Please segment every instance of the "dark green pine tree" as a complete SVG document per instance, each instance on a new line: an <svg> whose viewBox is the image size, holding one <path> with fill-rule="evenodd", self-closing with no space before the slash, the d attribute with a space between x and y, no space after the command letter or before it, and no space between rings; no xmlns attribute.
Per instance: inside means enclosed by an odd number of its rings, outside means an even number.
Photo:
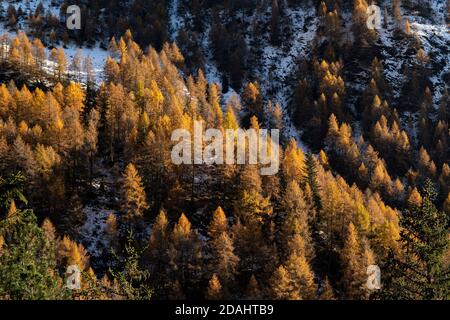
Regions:
<svg viewBox="0 0 450 320"><path fill-rule="evenodd" d="M382 298L389 299L420 300L450 299L450 270L443 268L443 256L449 245L448 230L448 217L444 212L437 210L433 202L436 196L436 192L432 182L428 179L424 184L423 193L423 200L420 206L415 205L409 210L404 210L400 221L402 229L400 234L404 252L403 258L399 258L391 254L386 265L381 268L383 289L380 294Z"/></svg>
<svg viewBox="0 0 450 320"><path fill-rule="evenodd" d="M45 237L43 231L38 227L36 217L32 210L17 210L14 204L14 200L19 200L26 204L27 202L21 191L26 179L20 174L16 174L7 179L0 178L0 205L9 212L5 217L0 216L0 299L11 299L15 300L24 299L28 300L35 299L63 299L69 297L68 291L62 285L62 280L58 277L54 244L49 242Z"/></svg>
<svg viewBox="0 0 450 320"><path fill-rule="evenodd" d="M27 205L27 200L22 193L22 189L25 182L24 176L20 172L11 175L6 179L0 176L0 216L5 215L8 209L12 202L18 200Z"/></svg>
<svg viewBox="0 0 450 320"><path fill-rule="evenodd" d="M319 186L317 180L317 166L316 161L312 153L308 152L305 158L305 165L304 182L309 185L312 193L314 206L318 214L322 208L321 199L319 193Z"/></svg>
<svg viewBox="0 0 450 320"><path fill-rule="evenodd" d="M115 286L113 293L118 296L127 300L150 300L153 294L153 289L149 286L150 275L149 271L141 267L142 254L148 248L140 249L134 245L134 235L132 230L129 230L126 244L123 253L121 257L113 251L113 255L117 258L118 262L117 271L110 268L109 272L114 280Z"/></svg>
<svg viewBox="0 0 450 320"><path fill-rule="evenodd" d="M38 227L36 218L32 210L25 210L21 211L16 209L10 213L8 217L0 221L0 299L29 300L67 299L71 296L68 291L63 285L63 281L58 275L55 254L54 244L49 242L45 237L43 231Z"/></svg>

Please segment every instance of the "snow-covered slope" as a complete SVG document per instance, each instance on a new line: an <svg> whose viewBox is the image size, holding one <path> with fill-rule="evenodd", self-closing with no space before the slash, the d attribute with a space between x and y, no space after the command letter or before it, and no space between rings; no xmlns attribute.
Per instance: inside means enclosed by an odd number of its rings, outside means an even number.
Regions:
<svg viewBox="0 0 450 320"><path fill-rule="evenodd" d="M61 0L28 0L26 1L1 1L0 5L3 5L4 12L6 12L9 5L12 5L18 12L20 8L23 12L22 16L17 17L17 29L23 31L27 32L28 29L27 24L27 17L32 13L34 13L39 3L42 3L45 12L57 17L60 17L60 4L64 2ZM92 47L78 47L73 42L63 47L66 57L69 63L69 65L78 50L81 50L83 57L90 57L91 59L97 82L102 81L102 74L105 62L108 55L108 52L100 47L98 43ZM6 26L6 22L0 23L0 35L7 34L12 38L17 36L17 32ZM52 63L47 60L47 67L52 68ZM49 53L51 48L47 48L47 56Z"/></svg>
<svg viewBox="0 0 450 320"><path fill-rule="evenodd" d="M308 59L312 52L312 42L316 36L317 22L315 1L305 1L298 5L288 5L287 1L278 0L282 6L281 21L288 30L288 34L283 34L283 42L279 47L271 44L269 27L256 39L252 39L254 25L269 26L271 11L267 1L262 1L256 10L250 13L237 12L239 20L243 20L245 40L249 47L256 43L262 49L256 53L250 52L248 58L252 60L243 82L258 79L264 98L275 103L280 103L284 111L286 133L300 141L300 133L292 124L290 118L290 101L296 81L301 75L297 74L297 62L301 59ZM430 80L433 86L434 101L436 106L444 90L449 85L450 59L449 49L450 45L449 29L446 23L447 0L432 0L431 14L426 17L422 14L402 7L402 18L411 22L412 36L417 38L430 58L431 72ZM388 22L378 31L379 37L377 44L384 66L386 79L391 87L394 100L400 98L402 86L408 81L403 75L404 67L410 65L414 59L414 55L407 47L407 40L401 39L395 34L396 24L393 18L391 0L379 0L378 5L388 10ZM211 27L211 9L203 16L204 29L199 35L199 42L204 56L205 74L208 81L220 83L224 77L214 61L209 38ZM167 7L168 21L167 29L171 40L175 41L180 30L189 31L189 27L192 23L192 16L180 0L170 0ZM352 73L346 84L349 92L360 93L364 90L370 80L370 70L357 64L345 67ZM101 80L101 73L108 53L97 44L94 48L82 47L83 55L92 57L97 80ZM26 30L26 15L35 10L40 0L10 2L16 9L20 7L25 14L17 19L19 28ZM59 1L43 0L44 9L59 17ZM343 8L344 31L350 34L351 18L351 5ZM69 60L74 56L78 48L73 43L64 49ZM224 94L223 103L239 88L231 88ZM13 31L7 29L3 22L0 26L0 33L7 32L14 35ZM350 100L349 110L356 111L351 104L356 101ZM4 10L9 5L10 1L3 1ZM391 101L394 106L396 101Z"/></svg>

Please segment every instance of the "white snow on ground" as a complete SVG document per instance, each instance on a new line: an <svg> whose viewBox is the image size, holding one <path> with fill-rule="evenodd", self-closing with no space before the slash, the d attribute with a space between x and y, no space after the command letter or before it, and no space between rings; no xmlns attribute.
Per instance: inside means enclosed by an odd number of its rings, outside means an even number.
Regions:
<svg viewBox="0 0 450 320"><path fill-rule="evenodd" d="M288 107L289 99L292 95L293 81L296 77L297 67L296 63L299 59L308 57L310 53L306 50L316 35L317 21L314 11L309 7L299 7L295 8L286 8L285 13L291 23L292 35L290 40L284 47L273 47L267 40L267 44L264 48L260 63L259 76L262 91L266 97L270 89L276 91L271 98L274 103L279 102L284 112L285 134L290 138L295 138L300 148L307 152L308 148L301 142L301 135L290 119Z"/></svg>
<svg viewBox="0 0 450 320"><path fill-rule="evenodd" d="M264 47L259 70L258 75L261 80L261 87L265 92L270 88L275 89L276 92L273 98L274 102L279 102L283 108L287 108L288 99L291 94L291 89L288 84L295 75L297 71L296 62L301 58L305 58L310 54L306 50L315 36L317 24L315 13L311 8L297 7L299 8L286 8L286 16L291 23L292 35L290 41L285 45L281 47L274 47L268 42ZM309 22L305 21L309 18ZM303 30L306 26L306 31Z"/></svg>
<svg viewBox="0 0 450 320"><path fill-rule="evenodd" d="M64 1L46 0L28 0L24 1L3 1L3 8L6 13L9 5L13 6L18 13L20 7L24 14L22 17L17 17L18 19L17 24L18 28L24 30L26 27L27 18L30 13L34 13L39 3L42 3L44 10L44 14L50 13L52 15L58 17L60 16L60 4Z"/></svg>
<svg viewBox="0 0 450 320"><path fill-rule="evenodd" d="M60 1L44 0L30 0L28 1L21 1L15 2L3 1L3 7L6 13L7 8L10 4L16 8L17 11L20 7L24 13L24 16L18 19L18 30L27 30L27 23L26 18L30 13L34 13L40 2L42 2L45 14L49 12L58 18L60 14ZM108 54L107 50L101 49L98 43L93 48L85 47L80 48L82 52L82 56L91 58L97 83L99 83L102 79L103 68ZM75 44L71 43L64 49L69 66L72 59L77 52L78 48ZM9 30L3 23L0 23L0 35L8 34L11 39L17 36L17 32ZM50 71L53 67L53 63L47 60L46 64L47 70ZM82 79L85 79L85 73L81 72ZM50 51L47 47L47 56L49 56ZM56 5L52 5L53 2Z"/></svg>
<svg viewBox="0 0 450 320"><path fill-rule="evenodd" d="M184 26L184 22L181 18L178 13L179 5L179 0L172 0L168 10L169 22L169 26L170 36L172 41L176 41L175 40L178 34L178 30Z"/></svg>
<svg viewBox="0 0 450 320"><path fill-rule="evenodd" d="M430 79L434 87L434 103L438 104L446 84L442 76L450 71L450 40L449 27L445 23L446 0L436 0L432 2L433 14L431 18L436 22L430 25L430 21L422 17L416 12L411 13L402 8L402 16L404 21L409 20L411 24L411 28L412 36L417 36L421 42L424 49L434 63L439 65L438 67L434 66L433 74ZM400 97L401 87L406 79L404 79L403 72L404 63L411 61L411 57L406 54L407 47L398 42L398 39L394 41L394 31L396 27L396 23L390 13L387 28L382 27L378 32L380 37L382 55L385 71L386 78L392 86L395 99Z"/></svg>
<svg viewBox="0 0 450 320"><path fill-rule="evenodd" d="M444 88L450 84L444 82L443 75L450 73L450 35L449 26L446 24L447 0L435 0L431 2L431 7L433 12L431 18L433 20L433 24L428 20L416 14L405 15L403 16L411 22L411 30L421 41L424 50L434 63L433 70L433 74L430 79L434 86L433 101L436 107L437 107L442 96Z"/></svg>
<svg viewBox="0 0 450 320"><path fill-rule="evenodd" d="M97 199L94 201L95 205L88 205L83 208L86 217L86 221L79 231L79 239L83 244L91 257L98 258L104 254L110 252L110 246L106 231L106 220L110 214L116 214L116 212L111 208L116 200L115 179L112 174L110 169L107 169L101 166L101 164L97 164L96 169L99 174L98 178L94 179L92 186L96 189Z"/></svg>
<svg viewBox="0 0 450 320"><path fill-rule="evenodd" d="M393 39L393 33L395 29L395 23L392 16L390 16L387 23L386 28L383 25L378 31L379 37L381 44L381 49L383 64L385 72L384 74L386 79L391 85L393 90L393 94L395 98L399 98L403 81L403 65L401 62L401 58L397 55L402 54L397 51L403 48L398 48Z"/></svg>
<svg viewBox="0 0 450 320"><path fill-rule="evenodd" d="M107 50L101 49L98 43L92 48L85 48L87 47L79 48L76 45L71 44L64 48L65 54L67 61L67 66L69 70L73 58L78 50L80 49L82 54L82 64L85 57L91 58L93 70L97 83L101 83L105 63L107 58L109 54ZM50 73L54 70L55 64L49 60L50 53L50 49L46 48L47 59L44 64L44 70ZM0 28L0 36L3 35L8 34L9 38L12 39L17 36L17 34ZM86 74L83 70L80 74L81 74L81 81L86 78ZM4 49L9 51L9 46L5 46Z"/></svg>
<svg viewBox="0 0 450 320"><path fill-rule="evenodd" d="M32 0L16 1L4 0L3 5L5 10L11 4L17 11L20 7L25 14L30 12L34 12L38 5L42 3L45 13L50 12L52 15L59 16L60 10L60 6L63 2L63 0Z"/></svg>
<svg viewBox="0 0 450 320"><path fill-rule="evenodd" d="M450 72L450 36L449 27L446 25L433 25L414 22L411 25L412 30L418 35L422 42L425 51L433 60L439 64L439 69L435 71L433 75L430 79L434 87L434 104L438 106L444 90L446 86L449 86L449 83L445 83L443 76Z"/></svg>
<svg viewBox="0 0 450 320"><path fill-rule="evenodd" d="M98 42L96 44L93 48L89 48L85 47L79 48L75 45L70 45L66 48L64 48L67 60L68 60L69 64L76 53L78 49L80 49L83 57L90 57L92 61L94 72L96 76L96 81L99 82L102 80L102 75L105 63L107 58L109 54L108 51L101 48Z"/></svg>
<svg viewBox="0 0 450 320"><path fill-rule="evenodd" d="M213 58L213 55L209 41L209 36L211 25L208 25L202 35L202 43L201 43L204 53L205 69L204 71L206 80L210 83L215 83L221 85L222 80L221 79L221 74L216 65Z"/></svg>
<svg viewBox="0 0 450 320"><path fill-rule="evenodd" d="M434 14L433 16L435 20L439 24L445 24L447 7L447 0L433 0L435 1L431 1L431 6Z"/></svg>
<svg viewBox="0 0 450 320"><path fill-rule="evenodd" d="M83 209L86 215L86 220L84 225L80 228L79 233L80 238L86 249L91 257L97 258L101 257L103 253L109 249L109 242L106 235L106 220L110 214L115 212L99 207L99 203L95 206L87 206ZM104 202L107 200L104 198L100 198L100 203Z"/></svg>

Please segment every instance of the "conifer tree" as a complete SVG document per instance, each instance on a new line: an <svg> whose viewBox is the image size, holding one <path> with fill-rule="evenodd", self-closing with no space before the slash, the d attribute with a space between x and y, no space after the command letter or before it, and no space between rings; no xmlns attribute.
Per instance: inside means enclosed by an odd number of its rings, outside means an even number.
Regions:
<svg viewBox="0 0 450 320"><path fill-rule="evenodd" d="M305 257L304 253L300 253L293 251L292 252L285 264L285 269L288 271L294 293L303 299L308 300L316 298L316 293L317 289L314 280L314 275Z"/></svg>
<svg viewBox="0 0 450 320"><path fill-rule="evenodd" d="M304 199L304 195L297 183L295 181L291 181L287 186L282 203L282 208L284 211L284 220L281 227L282 229L282 240L285 245L284 247L286 256L288 256L291 250L292 241L294 241L296 236L300 236L302 243L302 247L298 249L310 260L312 259L314 255L309 224L311 218L311 208L308 207Z"/></svg>
<svg viewBox="0 0 450 320"><path fill-rule="evenodd" d="M143 187L142 182L137 170L134 165L130 163L126 168L123 176L122 195L122 209L126 215L127 219L135 222L139 219L143 217L144 211L148 208L145 191Z"/></svg>
<svg viewBox="0 0 450 320"><path fill-rule="evenodd" d="M69 296L66 290L62 285L62 281L59 277L56 264L54 243L49 242L43 232L37 225L37 220L32 210L19 211L14 215L14 219L6 219L0 220L0 237L2 240L2 248L0 248L0 298L6 299L21 300L67 299ZM0 196L4 196L3 191Z"/></svg>
<svg viewBox="0 0 450 320"><path fill-rule="evenodd" d="M208 234L211 239L215 239L219 237L222 233L227 232L228 232L228 224L227 219L223 210L220 206L213 212L213 217L209 226L208 233Z"/></svg>
<svg viewBox="0 0 450 320"><path fill-rule="evenodd" d="M320 296L319 295L320 300L335 300L335 295L333 291L333 289L327 277L325 279L322 286Z"/></svg>
<svg viewBox="0 0 450 320"><path fill-rule="evenodd" d="M235 241L236 252L238 257L240 258L239 269L240 272L249 272L254 273L263 271L271 268L274 263L277 263L277 253L272 250L266 242L265 235L262 228L261 222L252 218L251 220L244 222L238 221L233 228L233 238ZM267 275L265 271L263 275Z"/></svg>
<svg viewBox="0 0 450 320"><path fill-rule="evenodd" d="M256 83L249 82L244 89L242 96L243 102L249 113L249 120L251 116L255 116L260 120L264 119L263 114L263 103L259 87L260 86Z"/></svg>
<svg viewBox="0 0 450 320"><path fill-rule="evenodd" d="M366 272L368 264L368 260L358 235L357 231L351 222L348 227L347 235L342 253L343 273L341 281L345 291L345 297L348 299L364 299L367 294L367 289L365 285L367 278Z"/></svg>
<svg viewBox="0 0 450 320"><path fill-rule="evenodd" d="M273 45L278 45L279 41L280 34L279 17L280 13L279 12L278 0L272 0L271 7L271 41Z"/></svg>
<svg viewBox="0 0 450 320"><path fill-rule="evenodd" d="M304 155L300 148L298 148L297 143L295 139L291 139L284 153L284 158L282 162L282 168L283 174L287 183L292 180L297 181L295 182L300 183L304 170L305 163L304 162Z"/></svg>
<svg viewBox="0 0 450 320"><path fill-rule="evenodd" d="M223 285L228 285L233 280L237 270L239 259L235 254L233 241L230 237L228 231L227 221L222 209L219 206L214 213L213 219L210 224L208 232L210 239L208 243L210 251L209 271L218 277Z"/></svg>
<svg viewBox="0 0 450 320"><path fill-rule="evenodd" d="M422 204L422 197L417 188L415 186L411 191L407 200L407 205L413 207L413 206L420 207Z"/></svg>
<svg viewBox="0 0 450 320"><path fill-rule="evenodd" d="M270 279L269 284L269 295L272 299L281 300L299 300L300 298L299 292L295 290L292 286L292 282L289 275L287 271L283 266L279 266L274 273Z"/></svg>
<svg viewBox="0 0 450 320"><path fill-rule="evenodd" d="M317 212L320 212L322 206L321 203L319 192L319 188L317 178L317 166L316 161L311 153L307 153L306 155L305 162L305 173L304 178L307 184L310 186L313 197L314 205Z"/></svg>
<svg viewBox="0 0 450 320"><path fill-rule="evenodd" d="M49 218L46 218L43 222L41 228L43 232L46 239L51 243L53 243L56 239L56 230Z"/></svg>
<svg viewBox="0 0 450 320"><path fill-rule="evenodd" d="M239 198L235 200L234 205L235 213L243 222L254 221L262 222L265 217L272 214L272 208L270 205L270 199L262 196L262 184L257 165L246 165L243 169L240 175L240 182L238 188L238 194Z"/></svg>
<svg viewBox="0 0 450 320"><path fill-rule="evenodd" d="M168 270L170 261L169 248L170 250L170 236L169 223L165 212L161 210L152 226L152 233L149 240L148 247L144 255L146 264L149 265L150 273L155 289L156 293L163 295L168 293L169 289L169 274Z"/></svg>
<svg viewBox="0 0 450 320"><path fill-rule="evenodd" d="M202 254L197 232L193 230L191 224L183 212L174 228L171 235L172 241L170 251L171 264L174 280L179 280L181 287L186 290L190 287L190 288L201 279L201 264ZM189 283L192 286L188 286Z"/></svg>
<svg viewBox="0 0 450 320"><path fill-rule="evenodd" d="M450 279L448 267L443 266L443 256L449 246L448 227L448 215L436 208L433 202L437 196L433 183L429 179L424 183L422 204L413 204L411 208L403 211L400 220L401 227L400 240L403 248L404 256L397 256L391 255L383 269L388 272L383 282L384 286L382 296L389 299L436 300L449 298Z"/></svg>
<svg viewBox="0 0 450 320"><path fill-rule="evenodd" d="M150 287L149 282L150 275L148 270L145 270L141 267L140 262L142 251L134 246L133 233L129 232L123 253L123 258L119 259L119 263L118 270L109 269L111 275L112 275L114 286L117 289L116 292L121 298L129 300L150 300L153 294L153 289Z"/></svg>
<svg viewBox="0 0 450 320"><path fill-rule="evenodd" d="M67 68L67 62L63 48L58 48L60 49L53 48L50 53L50 57L51 61L55 64L54 70L54 74L57 79L61 82L61 81L65 75Z"/></svg>
<svg viewBox="0 0 450 320"><path fill-rule="evenodd" d="M262 298L262 294L259 286L255 276L252 274L249 280L246 291L246 299L253 300L258 300Z"/></svg>
<svg viewBox="0 0 450 320"><path fill-rule="evenodd" d="M216 300L221 298L222 296L222 287L219 279L217 275L213 273L213 275L209 281L206 297L209 300Z"/></svg>

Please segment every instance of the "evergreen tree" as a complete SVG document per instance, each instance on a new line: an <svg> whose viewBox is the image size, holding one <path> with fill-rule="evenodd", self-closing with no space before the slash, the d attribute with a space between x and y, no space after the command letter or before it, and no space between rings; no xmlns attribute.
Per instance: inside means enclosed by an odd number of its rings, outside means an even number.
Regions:
<svg viewBox="0 0 450 320"><path fill-rule="evenodd" d="M133 237L133 233L130 231L128 235L123 254L123 258L121 258L116 255L119 263L119 271L111 269L109 270L112 276L116 295L128 300L148 300L152 297L153 291L149 284L150 275L148 270L143 269L140 264L140 260L143 252L134 245Z"/></svg>
<svg viewBox="0 0 450 320"><path fill-rule="evenodd" d="M12 175L6 179L0 176L0 216L1 218L2 209L6 213L11 203L15 200L19 200L26 205L28 202L22 192L23 187L25 182L25 177L21 173L17 173Z"/></svg>
<svg viewBox="0 0 450 320"><path fill-rule="evenodd" d="M388 258L386 265L382 269L388 273L383 280L384 286L382 296L389 299L408 299L415 300L424 299L428 300L437 299L449 299L450 280L448 267L443 266L443 256L449 246L448 229L448 217L444 212L437 210L433 202L436 196L436 192L432 182L428 179L425 183L422 194L423 199L421 204L412 204L411 208L403 211L400 220L401 227L400 238L404 254L400 257L393 254Z"/></svg>
<svg viewBox="0 0 450 320"><path fill-rule="evenodd" d="M322 207L321 201L320 199L319 188L317 178L317 166L316 161L311 153L307 153L305 159L305 172L304 179L309 186L311 190L313 196L313 200L316 211L319 213Z"/></svg>
<svg viewBox="0 0 450 320"><path fill-rule="evenodd" d="M49 241L42 229L38 227L36 217L31 209L17 210L12 199L10 198L12 194L21 193L20 181L19 183L13 181L8 186L4 184L2 189L0 189L0 199L10 200L11 204L9 210L15 212L0 220L0 299L26 300L45 299L64 299L68 298L68 293L62 284L62 280L58 275L55 254L55 248L54 243Z"/></svg>
<svg viewBox="0 0 450 320"><path fill-rule="evenodd" d="M3 240L3 247L0 252L0 298L18 300L34 300L57 299L64 299L68 298L68 292L63 287L62 280L58 275L56 264L54 246L45 237L42 231L36 224L36 218L33 212L29 209L17 212L14 218L0 221L0 235Z"/></svg>

